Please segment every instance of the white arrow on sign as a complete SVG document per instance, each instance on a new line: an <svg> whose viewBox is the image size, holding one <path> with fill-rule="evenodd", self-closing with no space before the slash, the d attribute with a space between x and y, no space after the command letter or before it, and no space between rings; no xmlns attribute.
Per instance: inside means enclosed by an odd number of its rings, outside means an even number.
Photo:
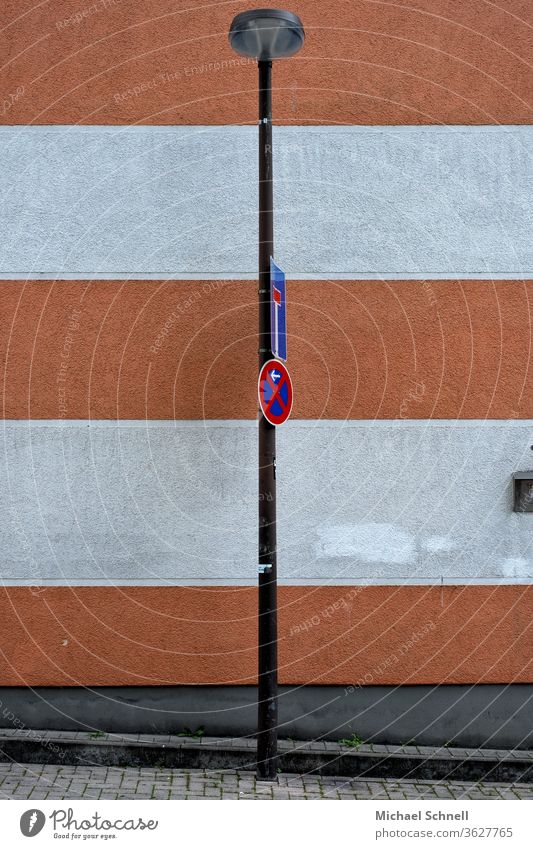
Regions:
<svg viewBox="0 0 533 849"><path fill-rule="evenodd" d="M274 381L275 381L281 377L281 375L274 370L271 372L271 376Z"/></svg>

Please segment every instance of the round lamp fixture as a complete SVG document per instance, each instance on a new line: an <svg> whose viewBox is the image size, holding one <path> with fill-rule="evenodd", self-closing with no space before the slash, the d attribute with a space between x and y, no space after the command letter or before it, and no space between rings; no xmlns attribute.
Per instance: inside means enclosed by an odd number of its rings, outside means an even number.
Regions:
<svg viewBox="0 0 533 849"><path fill-rule="evenodd" d="M291 12L274 9L257 9L240 13L233 19L229 32L229 42L234 51L241 55L261 61L267 61L289 57L298 52L303 45L305 36L303 25L299 17Z"/></svg>

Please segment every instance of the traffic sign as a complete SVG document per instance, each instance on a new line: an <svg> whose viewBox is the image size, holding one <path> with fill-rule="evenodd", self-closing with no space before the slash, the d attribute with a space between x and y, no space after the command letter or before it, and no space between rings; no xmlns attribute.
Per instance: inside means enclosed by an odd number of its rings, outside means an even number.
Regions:
<svg viewBox="0 0 533 849"><path fill-rule="evenodd" d="M286 316L286 282L285 273L279 268L271 256L270 261L270 290L271 312L271 350L274 357L287 361L287 339Z"/></svg>
<svg viewBox="0 0 533 849"><path fill-rule="evenodd" d="M292 406L293 394L291 378L285 365L277 360L271 359L264 364L259 374L258 389L260 407L267 421L274 425L281 425L288 419Z"/></svg>

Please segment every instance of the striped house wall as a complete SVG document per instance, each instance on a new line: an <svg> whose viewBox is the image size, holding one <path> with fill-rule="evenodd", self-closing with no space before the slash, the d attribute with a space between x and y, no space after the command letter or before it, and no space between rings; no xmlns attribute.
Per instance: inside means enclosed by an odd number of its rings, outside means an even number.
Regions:
<svg viewBox="0 0 533 849"><path fill-rule="evenodd" d="M256 68L230 52L225 35L233 15L254 4L110 0L6 1L2 12L3 100L0 133L0 337L3 419L0 471L0 686L253 685L256 672L256 282ZM276 258L289 277L289 362L296 393L292 420L278 432L280 619L280 681L288 685L532 683L533 516L512 513L512 472L533 468L533 379L531 368L533 284L531 118L533 11L529 0L395 3L375 0L333 0L326 21L320 0L296 0L290 7L303 18L308 39L301 55L274 67Z"/></svg>

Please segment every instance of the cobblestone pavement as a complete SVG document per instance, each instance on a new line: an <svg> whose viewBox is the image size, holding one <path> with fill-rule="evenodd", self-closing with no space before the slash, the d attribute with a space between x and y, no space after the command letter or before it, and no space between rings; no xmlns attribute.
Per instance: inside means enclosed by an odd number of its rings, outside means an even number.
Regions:
<svg viewBox="0 0 533 849"><path fill-rule="evenodd" d="M243 771L178 770L141 768L53 766L25 764L0 764L0 799L200 799L421 799L533 799L533 786L522 784L412 781L391 779L387 780L292 775L282 773L274 783L256 782L254 773Z"/></svg>

